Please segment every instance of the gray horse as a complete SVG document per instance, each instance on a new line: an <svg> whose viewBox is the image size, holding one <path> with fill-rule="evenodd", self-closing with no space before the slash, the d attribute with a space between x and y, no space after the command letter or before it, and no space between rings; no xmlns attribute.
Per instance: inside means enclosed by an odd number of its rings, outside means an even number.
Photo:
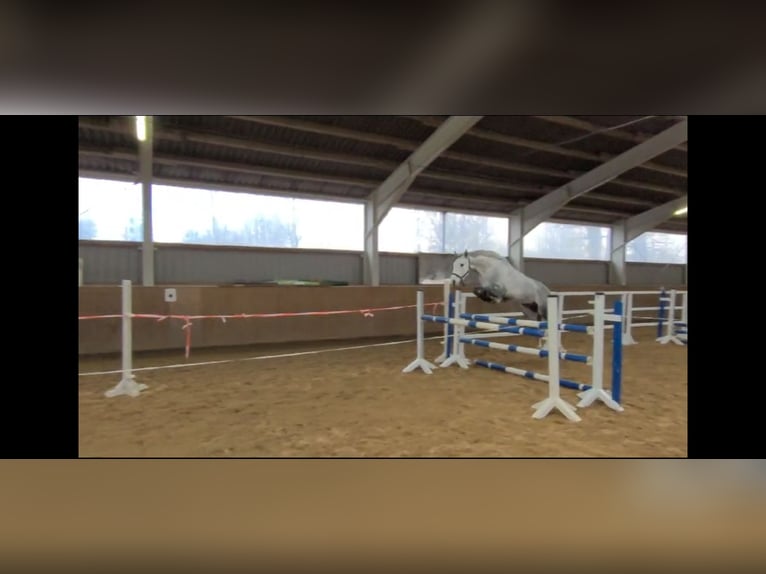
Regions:
<svg viewBox="0 0 766 574"><path fill-rule="evenodd" d="M467 249L464 254L457 257L453 263L451 280L453 284L459 283L464 286L466 276L473 270L478 274L481 286L474 289L474 294L479 298L487 302L498 303L508 301L515 301L520 304L524 313L529 319L539 321L547 319L547 301L550 291L543 283L527 276L512 266L508 259L493 251L479 250L468 252Z"/></svg>

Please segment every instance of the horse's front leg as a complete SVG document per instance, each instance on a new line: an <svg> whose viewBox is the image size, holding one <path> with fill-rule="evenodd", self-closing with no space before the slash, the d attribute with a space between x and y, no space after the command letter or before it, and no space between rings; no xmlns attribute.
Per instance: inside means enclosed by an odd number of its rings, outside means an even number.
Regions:
<svg viewBox="0 0 766 574"><path fill-rule="evenodd" d="M499 303L505 300L503 294L498 290L493 288L485 287L478 287L473 290L474 294L480 299L486 302L493 303Z"/></svg>

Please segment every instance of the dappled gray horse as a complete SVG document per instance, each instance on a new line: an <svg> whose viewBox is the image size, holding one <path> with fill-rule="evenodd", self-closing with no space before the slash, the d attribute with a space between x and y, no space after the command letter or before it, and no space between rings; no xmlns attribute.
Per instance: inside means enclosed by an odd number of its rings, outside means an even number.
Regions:
<svg viewBox="0 0 766 574"><path fill-rule="evenodd" d="M493 251L479 250L469 252L463 254L457 257L453 263L451 281L465 286L465 278L471 271L475 271L478 275L481 286L474 289L474 294L479 298L487 302L498 303L508 301L515 301L520 304L523 312L529 319L539 321L547 319L547 300L550 290L541 282L527 276L512 266L508 259Z"/></svg>

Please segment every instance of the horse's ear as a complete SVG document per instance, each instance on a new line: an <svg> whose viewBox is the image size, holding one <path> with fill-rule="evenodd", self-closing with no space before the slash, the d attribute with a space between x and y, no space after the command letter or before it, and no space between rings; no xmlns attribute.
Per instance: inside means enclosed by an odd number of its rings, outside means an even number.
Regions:
<svg viewBox="0 0 766 574"><path fill-rule="evenodd" d="M464 255L466 257L468 257L468 252L466 248Z"/></svg>

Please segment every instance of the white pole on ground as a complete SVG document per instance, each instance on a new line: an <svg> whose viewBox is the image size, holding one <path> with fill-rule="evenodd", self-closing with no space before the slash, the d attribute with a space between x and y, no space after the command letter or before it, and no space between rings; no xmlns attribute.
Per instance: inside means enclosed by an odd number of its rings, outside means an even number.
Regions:
<svg viewBox="0 0 766 574"><path fill-rule="evenodd" d="M548 398L531 406L536 412L531 416L536 419L541 419L548 415L553 409L557 409L571 421L578 422L582 419L577 415L575 407L561 398L559 390L559 330L557 321L558 317L558 297L553 295L548 297L548 315L552 320L548 322L548 365L549 369L548 378Z"/></svg>
<svg viewBox="0 0 766 574"><path fill-rule="evenodd" d="M611 408L618 411L624 410L603 387L604 340L605 326L605 293L596 293L594 303L593 349L592 354L592 377L591 388L578 394L581 399L577 406L582 407L590 406L597 399L602 401ZM613 329L621 329L622 325L616 325Z"/></svg>
<svg viewBox="0 0 766 574"><path fill-rule="evenodd" d="M443 294L444 312L445 316L449 316L449 303L452 284L451 279L446 279L443 284ZM443 352L433 361L436 363L440 363L447 358L447 349L449 329L449 324L444 324Z"/></svg>
<svg viewBox="0 0 766 574"><path fill-rule="evenodd" d="M424 356L424 330L422 316L424 313L424 292L418 289L416 301L416 322L417 344L416 342L417 355L416 359L403 369L403 373L411 372L417 368L421 368L426 374L432 374L432 370L438 367L426 360Z"/></svg>
<svg viewBox="0 0 766 574"><path fill-rule="evenodd" d="M130 280L123 280L121 289L122 295L122 379L116 386L105 392L105 397L113 397L121 395L127 395L133 397L139 396L140 392L148 387L146 384L137 383L132 372L132 286Z"/></svg>

